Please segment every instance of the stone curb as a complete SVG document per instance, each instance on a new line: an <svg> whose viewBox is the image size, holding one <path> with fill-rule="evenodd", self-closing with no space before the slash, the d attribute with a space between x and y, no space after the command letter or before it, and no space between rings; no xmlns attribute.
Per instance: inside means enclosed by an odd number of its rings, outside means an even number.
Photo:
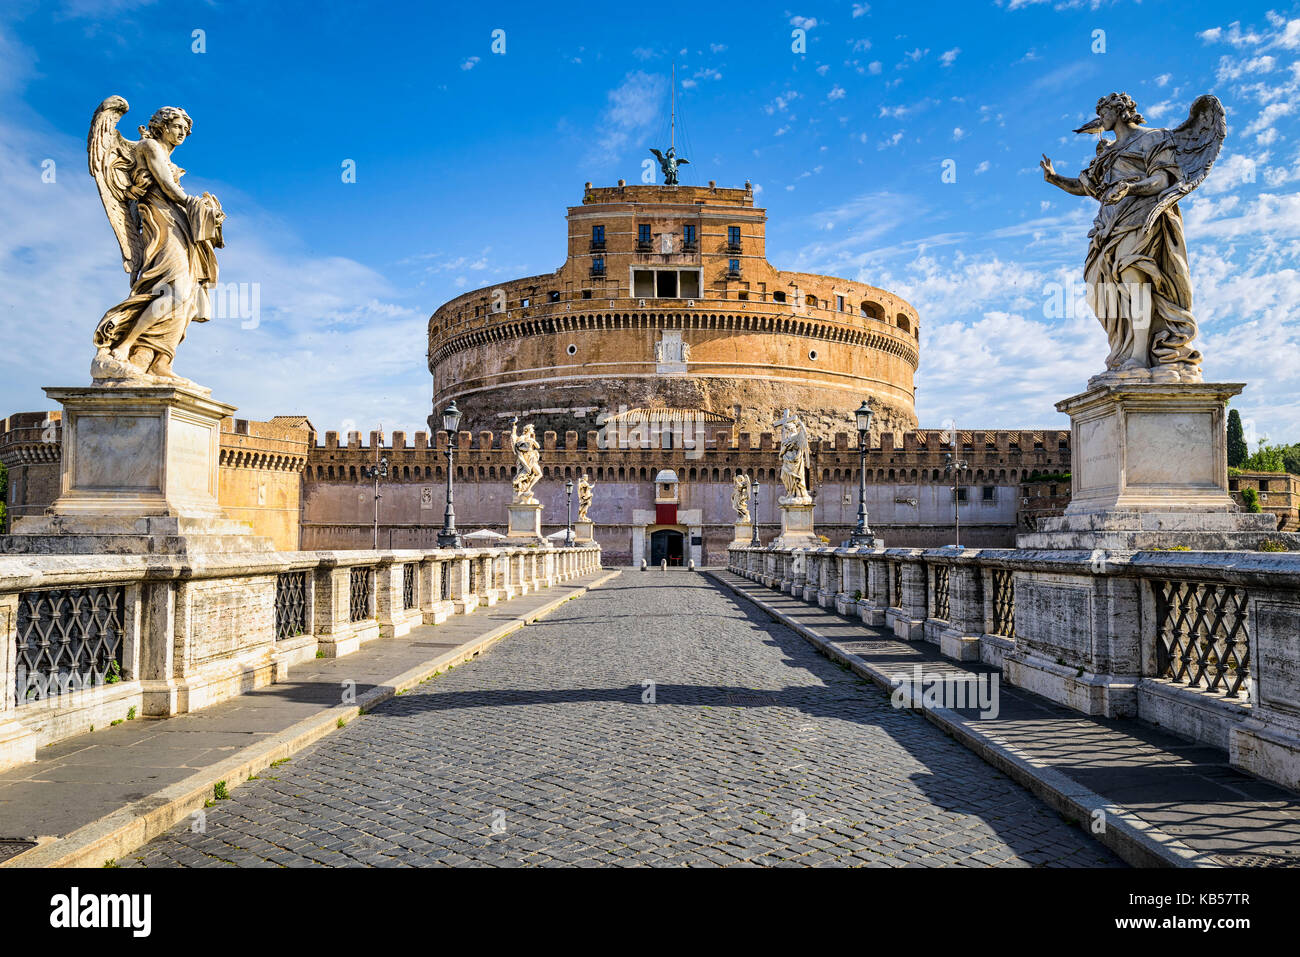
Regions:
<svg viewBox="0 0 1300 957"><path fill-rule="evenodd" d="M476 638L412 668L358 696L356 704L333 706L194 774L155 793L124 806L81 827L63 837L48 841L0 863L0 868L42 868L101 867L107 861L123 857L167 831L195 811L203 808L217 783L224 780L231 790L276 761L291 756L338 728L339 719L346 722L426 680L434 674L469 660L506 636L542 618L566 602L617 577L621 570L613 570L585 585L562 592L555 599L506 622Z"/></svg>
<svg viewBox="0 0 1300 957"><path fill-rule="evenodd" d="M1044 764L979 729L959 714L946 708L914 708L933 724L1026 789L1058 813L1075 820L1083 830L1132 866L1189 868L1218 867L1208 856L1196 851L1120 806L1114 804L1050 766ZM746 593L710 569L705 574L809 641L825 656L844 665L888 693L901 684L887 673L840 649L811 628L800 623L764 600ZM1103 812L1104 831L1094 834L1089 827L1094 811Z"/></svg>

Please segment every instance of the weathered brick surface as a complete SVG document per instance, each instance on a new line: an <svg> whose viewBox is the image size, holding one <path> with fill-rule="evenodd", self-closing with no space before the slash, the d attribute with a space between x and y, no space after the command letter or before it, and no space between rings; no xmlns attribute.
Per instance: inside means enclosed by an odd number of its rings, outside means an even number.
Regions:
<svg viewBox="0 0 1300 957"><path fill-rule="evenodd" d="M192 833L188 824L149 844L129 865L651 864L703 866L740 863L819 865L1115 865L1115 857L917 715L893 709L885 696L813 651L802 639L692 573L628 573L495 647L483 657L386 704L207 811L206 833ZM642 701L652 680L655 704Z"/></svg>

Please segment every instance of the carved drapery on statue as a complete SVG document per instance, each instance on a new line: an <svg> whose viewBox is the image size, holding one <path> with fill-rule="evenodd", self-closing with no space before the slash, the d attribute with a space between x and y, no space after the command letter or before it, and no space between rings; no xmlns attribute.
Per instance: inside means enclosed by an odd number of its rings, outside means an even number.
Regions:
<svg viewBox="0 0 1300 957"><path fill-rule="evenodd" d="M1227 133L1224 109L1215 96L1203 95L1193 103L1188 120L1174 130L1146 128L1131 96L1114 92L1097 103L1097 116L1074 132L1093 133L1115 132L1115 140L1100 140L1095 158L1075 180L1058 175L1045 155L1041 164L1046 181L1072 194L1090 196L1101 203L1091 230L1084 272L1089 302L1106 331L1110 346L1105 372L1093 382L1128 381L1201 382L1201 354L1191 346L1198 330L1192 311L1192 291L1179 202L1206 178Z"/></svg>
<svg viewBox="0 0 1300 957"><path fill-rule="evenodd" d="M589 522L588 509L592 503L594 482L593 484L585 471L580 477L577 484L578 502L578 522Z"/></svg>
<svg viewBox="0 0 1300 957"><path fill-rule="evenodd" d="M514 504L535 504L537 500L532 493L533 488L543 475L540 465L540 446L536 439L534 426L530 424L525 427L522 432L518 431L518 417L511 422L511 445L516 461L516 471L512 481L514 493Z"/></svg>
<svg viewBox="0 0 1300 957"><path fill-rule="evenodd" d="M738 523L747 523L750 519L751 480L747 474L740 473L735 476L731 504L736 513Z"/></svg>
<svg viewBox="0 0 1300 957"><path fill-rule="evenodd" d="M775 424L780 436L781 481L786 493L779 499L779 503L785 505L804 505L813 503L807 481L807 475L810 459L810 444L806 427L798 415L785 410L782 417Z"/></svg>
<svg viewBox="0 0 1300 957"><path fill-rule="evenodd" d="M211 316L208 289L219 280L214 249L223 247L222 226L225 217L218 199L207 192L199 196L186 194L179 183L185 171L171 162L171 153L192 131L192 122L183 109L163 106L140 131L140 141L127 140L115 127L129 107L121 96L112 96L103 101L93 116L87 142L88 164L120 246L123 266L132 283L129 297L107 311L95 329L93 343L97 349L91 372L96 383L194 385L172 372L172 361L192 322L206 322Z"/></svg>

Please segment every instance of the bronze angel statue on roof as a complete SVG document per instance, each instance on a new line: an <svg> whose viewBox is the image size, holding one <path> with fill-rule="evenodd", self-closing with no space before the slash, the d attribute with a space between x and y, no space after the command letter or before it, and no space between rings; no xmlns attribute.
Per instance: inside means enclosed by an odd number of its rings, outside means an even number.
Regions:
<svg viewBox="0 0 1300 957"><path fill-rule="evenodd" d="M1174 129L1148 128L1128 93L1112 93L1097 101L1096 116L1075 131L1083 134L1113 132L1114 140L1100 139L1094 160L1075 179L1058 175L1046 154L1040 164L1046 181L1071 194L1090 196L1099 201L1084 268L1089 303L1108 334L1110 349L1105 372L1091 381L1097 384L1119 381L1200 382L1201 354L1191 346L1197 334L1187 253L1178 203L1204 180L1221 149L1227 130L1225 112L1218 98L1208 94L1194 100L1187 120Z"/></svg>
<svg viewBox="0 0 1300 957"><path fill-rule="evenodd" d="M130 296L106 312L94 332L93 341L97 351L91 370L96 383L194 385L173 373L172 362L191 321L202 322L211 318L208 288L216 284L219 275L214 249L222 247L222 206L212 194L188 195L179 184L185 171L171 162L171 152L189 136L193 122L183 109L165 106L154 113L147 126L139 127L140 141L127 140L115 127L129 108L124 98L113 95L102 102L93 116L87 142L88 164L121 250L123 267L131 281Z"/></svg>
<svg viewBox="0 0 1300 957"><path fill-rule="evenodd" d="M650 152L655 156L660 165L664 178L664 185L678 185L677 169L681 165L689 165L689 160L676 157L675 148L671 146L665 155L655 148L650 148Z"/></svg>

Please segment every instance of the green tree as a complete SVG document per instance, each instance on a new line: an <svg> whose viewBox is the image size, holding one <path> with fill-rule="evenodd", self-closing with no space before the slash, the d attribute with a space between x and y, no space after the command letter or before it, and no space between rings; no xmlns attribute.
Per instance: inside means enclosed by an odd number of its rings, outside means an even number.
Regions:
<svg viewBox="0 0 1300 957"><path fill-rule="evenodd" d="M1253 513L1259 513L1263 510L1260 504L1258 491L1252 487L1248 487L1242 490L1242 496L1246 511Z"/></svg>
<svg viewBox="0 0 1300 957"><path fill-rule="evenodd" d="M1259 449L1253 454L1244 459L1240 467L1243 471L1266 472L1286 472L1285 457L1285 447L1265 445L1261 442Z"/></svg>
<svg viewBox="0 0 1300 957"><path fill-rule="evenodd" d="M1286 447L1283 452L1283 457L1285 470L1290 473L1300 475L1300 442Z"/></svg>
<svg viewBox="0 0 1300 957"><path fill-rule="evenodd" d="M1239 413L1236 409L1229 410L1227 429L1227 462L1230 467L1241 467L1242 463L1250 455Z"/></svg>

